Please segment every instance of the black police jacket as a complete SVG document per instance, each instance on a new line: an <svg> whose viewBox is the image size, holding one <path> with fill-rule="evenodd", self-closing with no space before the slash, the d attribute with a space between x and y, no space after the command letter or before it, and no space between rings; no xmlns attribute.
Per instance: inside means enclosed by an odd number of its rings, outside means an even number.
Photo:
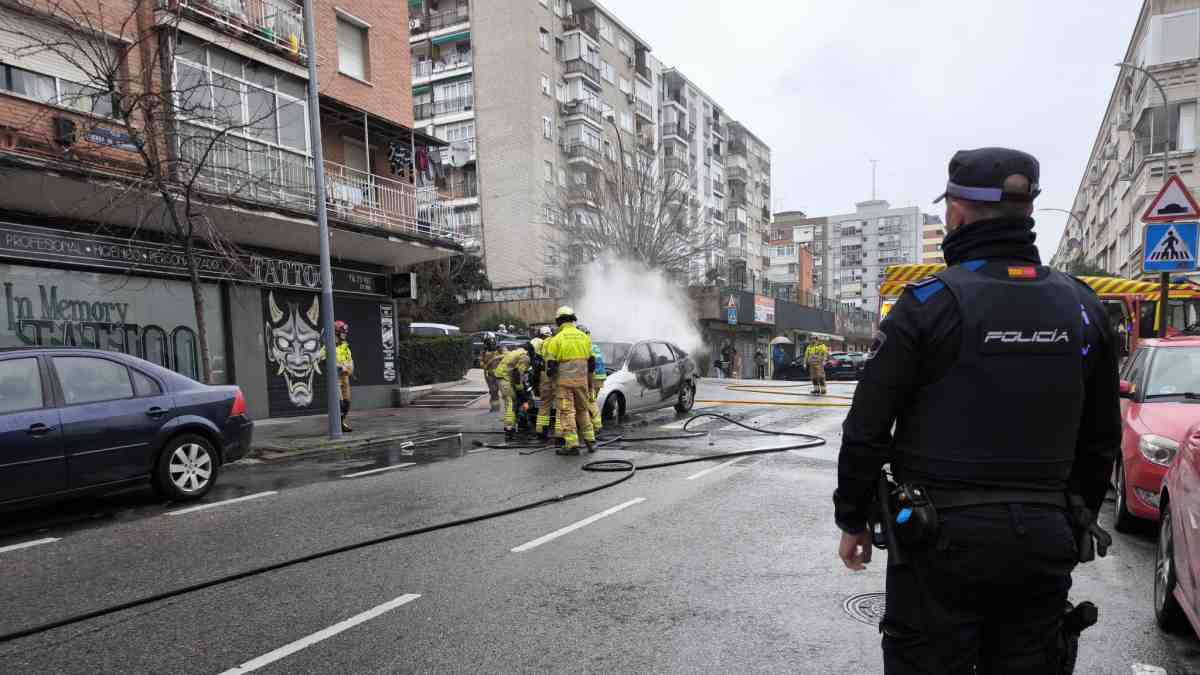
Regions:
<svg viewBox="0 0 1200 675"><path fill-rule="evenodd" d="M1100 301L1086 285L1041 265L1033 240L1031 219L973 222L954 247L948 238L946 252L952 267L940 276L908 288L882 322L843 428L834 516L843 532L862 532L880 467L890 461L897 478L933 487L1068 490L1081 494L1094 512L1101 506L1121 439L1117 367L1118 345Z"/></svg>

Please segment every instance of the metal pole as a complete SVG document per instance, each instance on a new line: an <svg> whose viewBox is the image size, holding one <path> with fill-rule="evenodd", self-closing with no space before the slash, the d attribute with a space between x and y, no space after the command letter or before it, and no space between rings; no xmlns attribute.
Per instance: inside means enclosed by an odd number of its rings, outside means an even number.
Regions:
<svg viewBox="0 0 1200 675"><path fill-rule="evenodd" d="M1167 308L1169 297L1169 273L1163 272L1160 276L1160 296L1158 306L1158 337L1167 337ZM1120 67L1133 69L1146 75L1149 80L1155 85L1162 99L1164 108L1164 118L1169 125L1169 116L1168 111L1169 103L1164 89L1156 77L1145 68L1126 62L1115 64ZM1168 156L1169 152L1169 143L1164 142L1162 179L1165 187L1169 172ZM1154 140L1151 136L1151 145ZM1143 250L1143 255L1147 254Z"/></svg>
<svg viewBox="0 0 1200 675"><path fill-rule="evenodd" d="M312 0L303 0L303 8L305 21L304 30L309 80L307 92L309 137L313 155L319 242L323 344L326 356L325 372L327 393L326 402L328 413L328 433L330 438L340 438L342 434L340 403L337 368L328 366L330 362L336 363L336 343L334 333L334 311L330 255L330 236L327 216L324 165L320 120L314 14Z"/></svg>

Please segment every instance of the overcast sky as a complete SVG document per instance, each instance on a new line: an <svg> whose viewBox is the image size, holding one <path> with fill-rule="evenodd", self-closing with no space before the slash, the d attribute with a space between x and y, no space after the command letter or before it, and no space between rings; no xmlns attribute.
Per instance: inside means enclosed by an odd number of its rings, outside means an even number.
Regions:
<svg viewBox="0 0 1200 675"><path fill-rule="evenodd" d="M855 202L871 198L871 159L878 160L878 196L897 206L920 206L924 212L942 214L941 205L930 204L945 184L947 162L956 149L995 145L1015 147L1033 153L1042 164L1040 207L1070 208L1118 71L1113 65L1123 58L1142 0L755 0L602 0L603 4L645 40L663 63L678 68L773 149L773 211L802 210L814 216L853 212ZM1052 256L1065 224L1065 214L1036 213L1038 242L1046 262Z"/></svg>

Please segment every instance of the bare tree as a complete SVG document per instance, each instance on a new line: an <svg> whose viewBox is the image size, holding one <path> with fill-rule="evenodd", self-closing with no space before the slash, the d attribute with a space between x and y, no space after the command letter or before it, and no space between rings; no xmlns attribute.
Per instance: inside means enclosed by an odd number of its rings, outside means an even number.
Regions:
<svg viewBox="0 0 1200 675"><path fill-rule="evenodd" d="M626 153L625 139L621 139L620 159L584 144L567 144L564 148L571 158L585 158L595 168L571 174L566 189L548 196L545 217L558 231L558 258L563 264L564 277L571 278L578 267L604 254L641 263L677 279L686 280L695 261L703 259L726 244L724 228L707 218L706 209L692 194L691 177L686 163L680 158L659 158L640 152Z"/></svg>
<svg viewBox="0 0 1200 675"><path fill-rule="evenodd" d="M182 38L177 26L183 13L182 4L161 5L157 0L129 0L125 4L95 0L13 0L3 5L19 19L0 22L0 33L17 38L10 54L16 62L47 57L69 65L79 82L27 73L34 97L81 113L65 116L59 108L39 108L22 127L22 133L34 139L51 129L48 117L67 117L75 124L73 144L56 135L62 158L110 179L97 189L88 206L99 219L107 212L139 205L135 232L143 227L158 230L183 248L192 292L203 381L212 382L208 331L201 280L201 263L217 257L229 272L247 275L246 259L210 216L212 209L247 202L283 205L312 202L311 170L302 154L292 158L261 141L276 133L281 110L293 105L303 118L303 92L296 98L278 97L275 75L267 72L271 85L260 89L243 83L209 63L206 44ZM49 82L39 91L35 85L39 76ZM192 6L210 7L204 0Z"/></svg>

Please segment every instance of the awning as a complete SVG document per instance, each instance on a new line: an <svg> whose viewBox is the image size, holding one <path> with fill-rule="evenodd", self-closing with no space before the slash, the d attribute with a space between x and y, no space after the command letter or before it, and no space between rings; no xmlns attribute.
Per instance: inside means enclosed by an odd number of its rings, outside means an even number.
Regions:
<svg viewBox="0 0 1200 675"><path fill-rule="evenodd" d="M406 144L411 140L412 144L433 147L447 147L450 143L441 139L362 110L343 101L324 96L320 97L320 110L323 124L339 124L358 129L362 128L365 114L371 138L383 141L394 141Z"/></svg>
<svg viewBox="0 0 1200 675"><path fill-rule="evenodd" d="M465 39L469 39L470 35L470 30L462 31L448 35L436 37L431 40L433 45L439 45L447 43L454 42Z"/></svg>

